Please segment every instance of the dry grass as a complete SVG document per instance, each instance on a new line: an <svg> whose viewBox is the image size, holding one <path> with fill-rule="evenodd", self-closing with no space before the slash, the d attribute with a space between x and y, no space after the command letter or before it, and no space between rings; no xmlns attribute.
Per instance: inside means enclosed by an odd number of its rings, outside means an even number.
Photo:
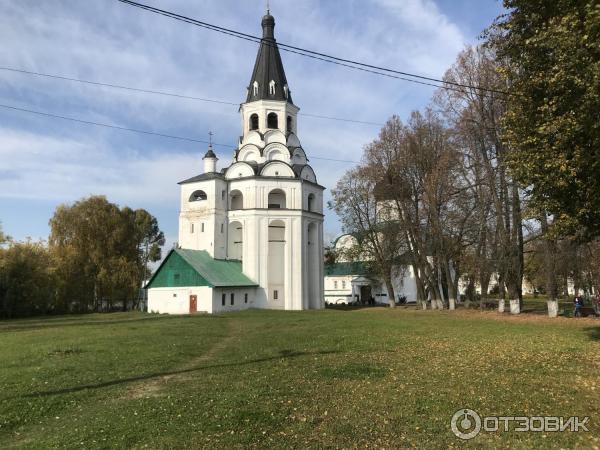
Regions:
<svg viewBox="0 0 600 450"><path fill-rule="evenodd" d="M209 317L171 317L136 314L96 315L39 320L0 322L0 357L4 365L0 373L0 448L389 448L451 448L469 446L476 448L599 448L600 320L501 315L494 312L462 311L419 311L411 308L362 310L303 312L252 311ZM590 415L590 433L483 433L466 444L451 433L449 420L456 409L469 407L485 415Z"/></svg>

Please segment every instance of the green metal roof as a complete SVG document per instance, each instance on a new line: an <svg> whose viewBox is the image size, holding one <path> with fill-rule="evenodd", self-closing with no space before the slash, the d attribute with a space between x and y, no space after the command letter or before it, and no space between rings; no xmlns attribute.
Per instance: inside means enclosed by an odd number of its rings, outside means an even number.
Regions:
<svg viewBox="0 0 600 450"><path fill-rule="evenodd" d="M222 287L244 287L257 286L259 285L242 273L242 265L240 261L214 259L205 251L182 249L173 249L165 259L147 284L146 288L197 286Z"/></svg>
<svg viewBox="0 0 600 450"><path fill-rule="evenodd" d="M326 276L334 276L357 275L364 275L368 274L366 263L359 261L355 262L342 262L330 264L326 264L324 267L324 271Z"/></svg>

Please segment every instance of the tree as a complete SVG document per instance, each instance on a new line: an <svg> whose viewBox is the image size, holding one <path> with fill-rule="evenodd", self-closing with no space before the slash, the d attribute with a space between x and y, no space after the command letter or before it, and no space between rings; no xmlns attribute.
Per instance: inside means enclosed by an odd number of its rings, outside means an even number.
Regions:
<svg viewBox="0 0 600 450"><path fill-rule="evenodd" d="M501 296L499 310L504 311L504 299L507 293L511 304L511 312L520 312L522 299L523 257L523 238L521 206L523 196L507 162L512 150L502 139L503 134L502 119L506 112L506 95L466 87L440 91L436 94L436 101L453 127L457 141L465 155L468 166L472 168L469 180L478 198L477 216L480 228L480 240L474 257L482 263L480 272L482 297L486 295L490 277L493 272L498 273ZM469 86L476 85L501 90L506 90L506 82L501 75L502 66L494 52L488 48L476 47L467 49L459 54L457 61L444 75L445 81Z"/></svg>
<svg viewBox="0 0 600 450"><path fill-rule="evenodd" d="M143 209L134 210L135 240L138 249L139 267L139 272L138 285L140 289L144 282L148 279L151 274L149 263L159 261L162 256L161 248L165 243L164 233L159 228L157 219ZM133 307L138 308L138 297L136 297Z"/></svg>
<svg viewBox="0 0 600 450"><path fill-rule="evenodd" d="M10 318L41 314L45 314L53 310L55 295L55 282L50 253L44 243L27 241L20 243L11 243L7 249L0 249L0 316Z"/></svg>
<svg viewBox="0 0 600 450"><path fill-rule="evenodd" d="M488 44L505 63L504 72L512 94L507 99L507 110L504 116L504 140L513 150L507 158L514 175L531 196L531 201L539 210L547 212L554 218L554 225L564 234L580 235L588 239L600 233L600 121L597 114L600 108L600 4L595 0L557 0L550 2L543 0L504 0L504 6L511 12L498 18L487 34Z"/></svg>
<svg viewBox="0 0 600 450"><path fill-rule="evenodd" d="M362 166L346 173L333 192L335 209L345 226L345 231L351 232L359 242L357 249L352 249L354 259L367 253L375 271L385 281L389 293L393 292L392 275L408 259L413 268L419 300L424 304L430 298L432 308L442 308L446 305L453 310L458 294L459 269L469 228L470 218L474 210L472 196L459 182L460 156L451 138L451 134L439 116L428 108L424 113L414 112L406 126L394 115L381 130L378 138L365 148Z"/></svg>
<svg viewBox="0 0 600 450"><path fill-rule="evenodd" d="M55 258L57 266L59 301L62 308L66 310L76 309L81 311L111 309L117 302L126 310L131 300L135 306L137 294L148 274L148 263L160 257L160 246L164 244L164 238L159 229L155 218L143 210L134 211L129 208L120 209L102 196L94 196L77 202L71 206L65 205L59 206L50 222L51 229L50 248Z"/></svg>
<svg viewBox="0 0 600 450"><path fill-rule="evenodd" d="M365 160L373 174L378 176L378 195L380 204L389 209L389 214L400 231L410 249L408 253L415 276L418 297L423 303L430 297L432 308L443 308L446 304L453 310L458 294L458 282L460 261L464 250L464 242L471 214L473 210L468 193L460 184L458 174L460 159L448 129L438 115L428 108L424 114L413 112L410 120L405 127L397 117L392 117L382 130L376 144L367 149Z"/></svg>
<svg viewBox="0 0 600 450"><path fill-rule="evenodd" d="M11 237L5 234L4 233L3 231L1 221L0 224L0 248L5 244L11 241Z"/></svg>

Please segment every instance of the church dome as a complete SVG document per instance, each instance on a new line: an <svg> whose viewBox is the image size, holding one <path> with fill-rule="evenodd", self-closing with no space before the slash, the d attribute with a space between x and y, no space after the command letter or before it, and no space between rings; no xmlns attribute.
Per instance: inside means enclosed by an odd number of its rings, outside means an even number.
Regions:
<svg viewBox="0 0 600 450"><path fill-rule="evenodd" d="M273 33L272 30L274 29L275 25L275 20L273 16L269 13L268 13L264 16L263 16L261 24L263 29L264 36L263 37L273 37ZM268 36L266 32L270 30L271 31L270 36Z"/></svg>

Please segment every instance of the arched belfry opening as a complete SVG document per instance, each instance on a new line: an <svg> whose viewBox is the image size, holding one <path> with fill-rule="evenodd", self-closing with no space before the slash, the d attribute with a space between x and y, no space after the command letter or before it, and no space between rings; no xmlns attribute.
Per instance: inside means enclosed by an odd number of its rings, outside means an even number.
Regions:
<svg viewBox="0 0 600 450"><path fill-rule="evenodd" d="M286 196L285 192L280 189L275 189L270 192L268 198L268 209L286 209Z"/></svg>
<svg viewBox="0 0 600 450"><path fill-rule="evenodd" d="M289 114L287 117L286 129L288 133L294 132L293 131L293 120L291 116Z"/></svg>
<svg viewBox="0 0 600 450"><path fill-rule="evenodd" d="M268 236L268 300L274 304L284 308L285 276L286 266L285 253L286 241L285 237L286 233L286 226L284 221L280 220L274 220L269 223Z"/></svg>
<svg viewBox="0 0 600 450"><path fill-rule="evenodd" d="M272 112L267 115L267 127L270 129L277 129L278 127L278 117L276 113Z"/></svg>
<svg viewBox="0 0 600 450"><path fill-rule="evenodd" d="M189 199L190 202L195 202L200 201L207 200L207 195L204 191L200 190L195 190L191 195Z"/></svg>
<svg viewBox="0 0 600 450"><path fill-rule="evenodd" d="M307 202L307 210L313 212L315 212L315 195L311 193L311 194L308 195Z"/></svg>
<svg viewBox="0 0 600 450"><path fill-rule="evenodd" d="M230 210L239 210L243 209L243 195L241 191L237 190L234 190L230 192Z"/></svg>
<svg viewBox="0 0 600 450"><path fill-rule="evenodd" d="M259 128L259 118L258 114L255 113L250 116L249 130L258 130Z"/></svg>

